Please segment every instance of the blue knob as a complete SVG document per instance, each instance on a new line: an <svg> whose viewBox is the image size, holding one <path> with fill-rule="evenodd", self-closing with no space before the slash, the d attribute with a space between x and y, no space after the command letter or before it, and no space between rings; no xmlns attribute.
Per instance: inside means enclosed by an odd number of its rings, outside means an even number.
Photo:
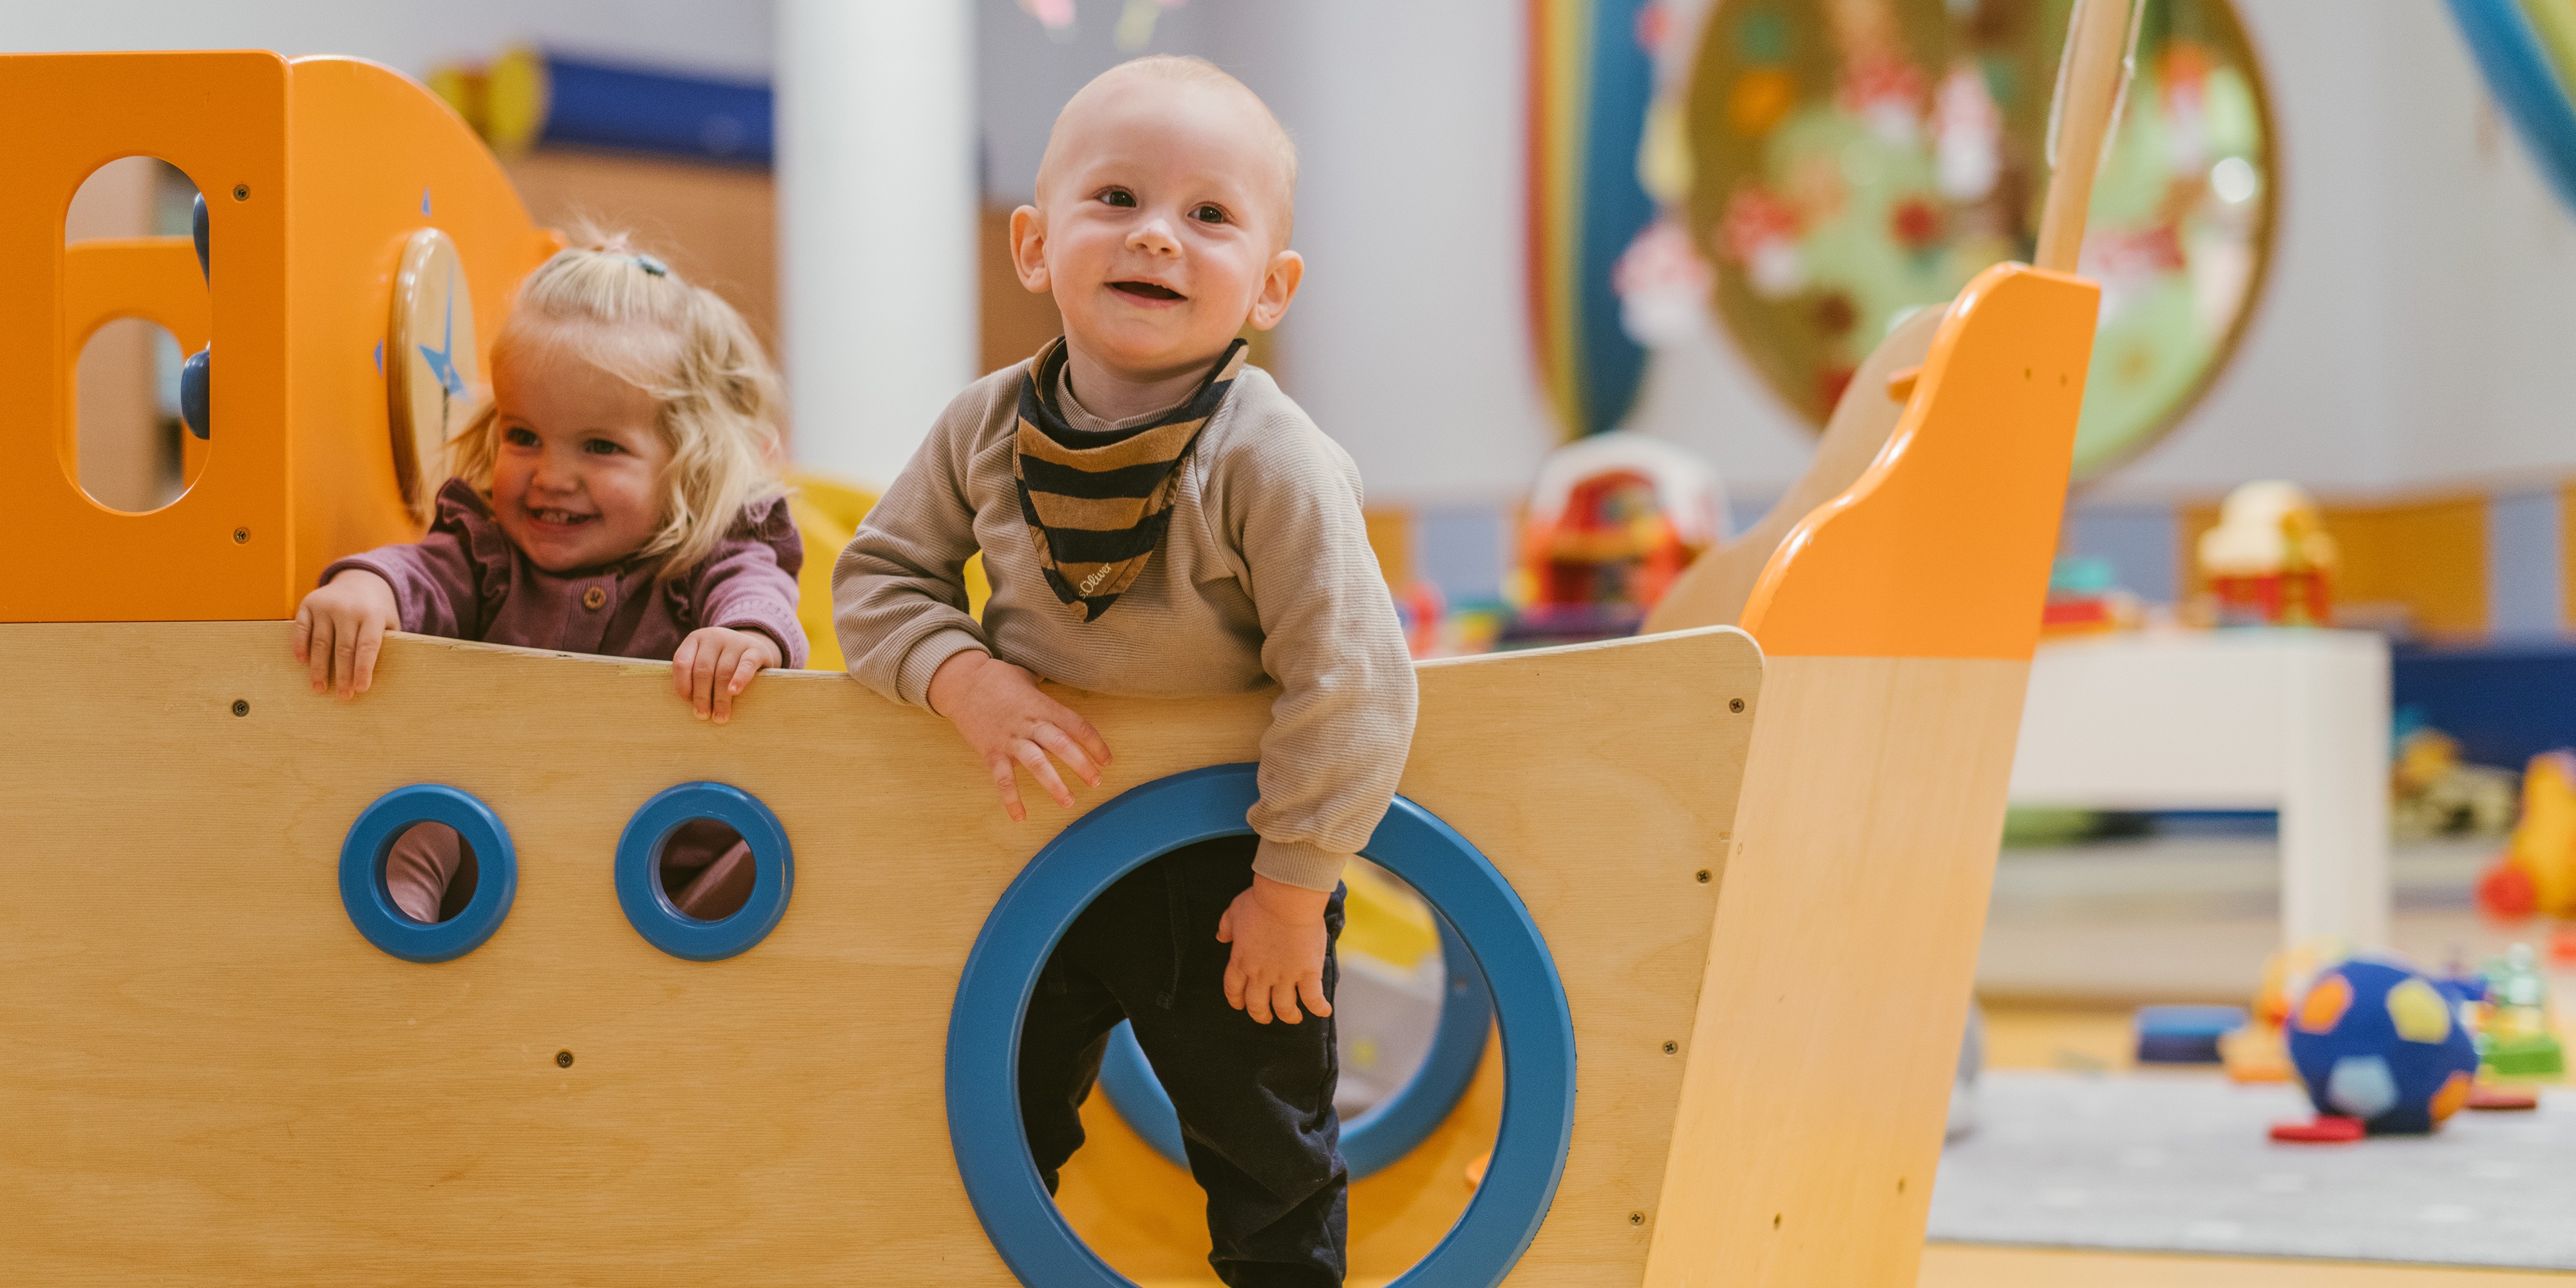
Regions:
<svg viewBox="0 0 2576 1288"><path fill-rule="evenodd" d="M180 375L180 408L183 419L191 432L202 441L210 439L209 377L210 346L192 355L186 360Z"/></svg>
<svg viewBox="0 0 2576 1288"><path fill-rule="evenodd" d="M207 202L200 192L194 199L192 218L192 239L201 270L201 277L210 278L209 238L209 222Z"/></svg>

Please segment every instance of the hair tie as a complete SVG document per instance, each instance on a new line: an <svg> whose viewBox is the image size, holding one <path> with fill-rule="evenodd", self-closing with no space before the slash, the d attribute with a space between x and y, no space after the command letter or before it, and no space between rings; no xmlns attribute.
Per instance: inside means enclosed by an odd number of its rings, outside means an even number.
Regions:
<svg viewBox="0 0 2576 1288"><path fill-rule="evenodd" d="M632 257L635 264L645 272L656 277L667 277L669 273L667 266L659 259L648 254L637 254Z"/></svg>

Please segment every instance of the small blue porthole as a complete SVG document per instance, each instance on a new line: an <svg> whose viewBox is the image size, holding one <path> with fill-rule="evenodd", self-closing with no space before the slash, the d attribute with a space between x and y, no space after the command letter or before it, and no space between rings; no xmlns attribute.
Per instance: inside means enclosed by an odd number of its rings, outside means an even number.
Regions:
<svg viewBox="0 0 2576 1288"><path fill-rule="evenodd" d="M1139 786L1091 811L1038 852L997 901L968 955L952 1008L946 1063L947 1109L952 1146L970 1202L995 1250L1023 1284L1063 1288L1132 1288L1131 1283L1079 1240L1048 1194L1029 1155L1015 1085L1021 1025L1040 970L1074 918L1117 879L1146 861L1190 843L1246 832L1246 812L1257 798L1256 766L1240 763L1191 771ZM1485 1180L1447 1236L1390 1288L1436 1284L1492 1288L1508 1275L1541 1227L1562 1175L1573 1119L1576 1051L1568 1001L1543 937L1507 881L1463 836L1412 802L1399 796L1361 852L1409 884L1457 931L1465 953L1489 984L1506 1067L1501 1125Z"/></svg>
<svg viewBox="0 0 2576 1288"><path fill-rule="evenodd" d="M757 799L736 787L716 782L693 782L666 789L649 800L631 819L620 839L615 860L614 882L619 901L630 923L645 940L674 957L701 962L722 960L745 952L766 937L782 919L792 893L793 859L787 836L775 816ZM748 847L750 888L724 900L723 915L702 918L682 909L665 880L665 850L697 825L713 825Z"/></svg>
<svg viewBox="0 0 2576 1288"><path fill-rule="evenodd" d="M445 785L423 784L401 787L379 798L360 813L343 843L338 879L346 913L362 935L381 950L403 960L427 963L450 961L478 947L500 927L513 902L516 885L515 855L507 830L488 807L468 793ZM471 895L441 920L420 920L402 910L387 883L386 864L396 844L422 825L439 825L439 844L454 847L471 872Z"/></svg>
<svg viewBox="0 0 2576 1288"><path fill-rule="evenodd" d="M1351 1180L1368 1177L1410 1154L1447 1118L1464 1096L1482 1060L1494 1013L1486 978L1448 917L1433 913L1447 981L1429 1048L1410 1077L1388 1097L1341 1123L1340 1148ZM1114 1028L1099 1074L1099 1086L1124 1120L1153 1148L1178 1166L1188 1167L1178 1115L1127 1023Z"/></svg>

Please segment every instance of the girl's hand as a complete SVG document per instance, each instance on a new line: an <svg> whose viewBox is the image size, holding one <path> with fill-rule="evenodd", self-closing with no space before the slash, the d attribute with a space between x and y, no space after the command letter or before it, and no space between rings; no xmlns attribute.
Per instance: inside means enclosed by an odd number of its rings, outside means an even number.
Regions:
<svg viewBox="0 0 2576 1288"><path fill-rule="evenodd" d="M988 767L1006 812L1014 822L1026 819L1016 781L1016 767L1025 767L1058 805L1071 809L1074 799L1049 759L1050 753L1092 786L1100 782L1099 768L1112 758L1104 739L1084 718L1042 692L1030 671L1000 661L977 649L951 655L934 674L927 695L932 710L950 720Z"/></svg>
<svg viewBox="0 0 2576 1288"><path fill-rule="evenodd" d="M347 569L304 598L293 621L292 650L295 661L309 664L312 690L320 694L336 687L339 698L348 700L369 689L385 631L400 629L398 605L391 587L380 575L360 569Z"/></svg>
<svg viewBox="0 0 2576 1288"><path fill-rule="evenodd" d="M1333 1012L1324 992L1322 975L1326 949L1325 914L1331 893L1289 885L1255 873L1252 886L1236 897L1219 921L1217 940L1233 945L1223 982L1226 1000L1258 1023L1269 1023L1273 1016L1288 1024L1301 1023L1300 1002L1315 1016L1328 1016Z"/></svg>
<svg viewBox="0 0 2576 1288"><path fill-rule="evenodd" d="M695 717L702 720L711 718L718 724L729 723L735 697L746 688L761 669L783 665L784 659L775 641L762 632L708 626L692 632L683 641L672 657L674 688L681 697L691 703Z"/></svg>

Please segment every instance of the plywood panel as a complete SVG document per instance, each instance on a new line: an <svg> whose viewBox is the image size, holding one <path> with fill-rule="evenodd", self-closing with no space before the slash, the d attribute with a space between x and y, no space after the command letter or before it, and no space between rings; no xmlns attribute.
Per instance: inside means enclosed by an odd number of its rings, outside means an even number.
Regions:
<svg viewBox="0 0 2576 1288"><path fill-rule="evenodd" d="M12 1106L0 1158L13 1284L351 1284L1008 1283L963 1196L943 1126L943 1035L963 957L996 894L1068 815L1006 821L966 748L932 715L887 704L840 675L777 672L761 680L732 725L699 724L668 693L667 667L405 637L390 641L375 692L350 705L309 694L280 623L0 625L0 662L55 678L21 696L0 768L0 810L12 825L13 892L0 908L0 1101ZM1485 849L1531 908L1563 972L1581 1051L1572 1152L1551 1214L1514 1281L1550 1285L1636 1282L1660 1177L1683 1068L1660 1044L1690 1031L1718 888L1693 879L1724 854L1754 716L1760 662L1745 636L1721 630L1424 666L1422 721L1402 789ZM617 832L653 791L699 777L735 782L775 809L797 849L796 899L773 937L741 958L703 966L661 956L624 925L609 879ZM516 838L522 877L510 920L476 953L436 967L394 961L364 943L338 907L336 852L357 811L392 786L449 782L489 802ZM1161 701L1074 695L1119 753L1108 783L1083 802L1186 768L1252 757L1265 697Z"/></svg>
<svg viewBox="0 0 2576 1288"><path fill-rule="evenodd" d="M1663 1199L1665 1212L1690 1214L1661 1224L1646 1282L1657 1286L1754 1285L1898 1288L1913 1282L1991 880L2028 663L2002 659L1771 658L1735 853L1725 869L1691 1062Z"/></svg>

